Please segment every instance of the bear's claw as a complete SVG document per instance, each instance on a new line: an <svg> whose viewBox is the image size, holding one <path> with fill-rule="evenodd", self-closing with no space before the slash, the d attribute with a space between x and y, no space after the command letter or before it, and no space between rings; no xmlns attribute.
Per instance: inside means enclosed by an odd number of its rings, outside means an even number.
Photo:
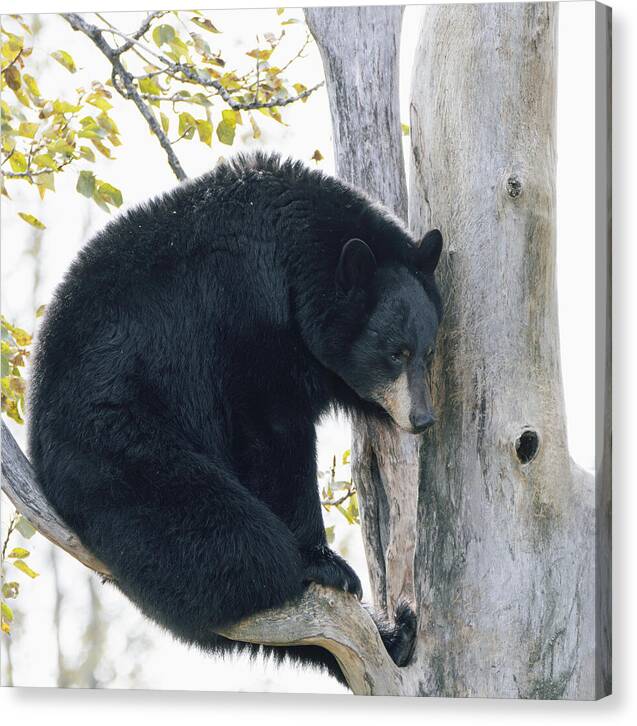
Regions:
<svg viewBox="0 0 637 726"><path fill-rule="evenodd" d="M343 590L354 595L360 600L362 599L362 588L359 578L349 564L335 552L325 545L321 545L303 553L306 566L303 578L306 583L313 582Z"/></svg>

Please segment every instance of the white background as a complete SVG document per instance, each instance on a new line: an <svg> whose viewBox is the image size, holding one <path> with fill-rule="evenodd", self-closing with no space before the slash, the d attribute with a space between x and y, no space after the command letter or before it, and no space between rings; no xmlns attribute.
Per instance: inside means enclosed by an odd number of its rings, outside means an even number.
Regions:
<svg viewBox="0 0 637 726"><path fill-rule="evenodd" d="M636 240L634 216L630 215L635 191L628 186L628 170L637 165L634 142L628 129L637 127L634 92L635 85L637 12L634 0L618 0L614 3L614 268L614 370L615 408L614 431L615 459L615 624L615 695L598 704L489 701L483 700L461 701L402 699L359 699L344 697L201 693L85 691L62 692L51 689L3 689L0 693L3 723L34 723L45 720L49 724L111 723L113 719L148 720L161 724L182 720L201 722L258 719L260 723L317 723L349 721L370 724L399 719L426 719L432 722L473 723L558 721L585 724L601 720L605 723L625 723L637 705L631 653L635 648L635 585L628 575L636 570L629 556L637 551L633 521L635 497L629 477L632 411L637 403L631 373L637 368L635 345L630 335L635 304L635 286L630 279L635 270L635 253L628 240ZM1 3L1 12L33 12L59 10L96 10L95 2L5 2ZM137 5L111 0L105 10L150 8L146 0ZM190 2L157 2L152 7L190 7ZM592 317L585 309L582 313L582 325L588 327ZM249 0L252 7L268 7L274 3ZM206 2L201 5L223 7L224 3Z"/></svg>

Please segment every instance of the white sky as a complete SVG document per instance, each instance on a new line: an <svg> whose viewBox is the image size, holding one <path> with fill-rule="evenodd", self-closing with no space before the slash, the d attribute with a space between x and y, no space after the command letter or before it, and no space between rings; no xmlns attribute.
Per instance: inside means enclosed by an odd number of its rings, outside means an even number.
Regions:
<svg viewBox="0 0 637 726"><path fill-rule="evenodd" d="M594 468L594 63L594 4L587 2L560 3L558 103L558 287L563 369L570 452L579 465ZM107 215L74 191L76 174L64 174L56 183L57 191L40 204L33 190L10 185L13 201L2 200L2 312L32 330L32 311L47 300L82 243L107 220ZM121 627L110 634L109 649L115 654L121 678L112 685L126 686L125 676L136 660L127 650L124 634L130 628L145 633L155 646L143 675L146 686L155 688L231 690L250 686L250 690L343 692L334 681L312 673L292 676L290 670L249 664L245 658L230 667L176 644L152 625L144 623L125 600L113 592L104 590L106 607ZM125 131L115 164L99 159L95 174L120 188L128 205L173 186L175 182L161 151L136 112L119 100L112 114ZM13 648L16 683L35 685L52 685L55 669L51 624L52 591L45 574L36 581L27 583L20 598L27 629ZM261 116L259 122L270 147L309 161L316 147L325 155L321 167L329 172L333 170L329 112L325 90L315 93L306 104L288 107L283 118L291 125L285 128ZM72 88L93 77L108 77L108 67L84 38L73 33L59 17L47 16L39 42L43 61L48 51L67 47L81 68L71 80L67 72L52 62L40 86L46 94L54 95L57 89ZM215 23L224 33L216 37L229 57L234 58L265 30L276 31L280 20L271 9L244 11L210 11ZM62 638L69 652L77 651L88 594L82 580L82 567L68 558L60 559L66 599ZM401 95L403 120L408 120L409 74L422 8L407 7L403 25ZM218 152L228 156L233 150L219 145L215 138L212 151L195 141L180 143L176 148L189 175L201 174L215 163ZM328 468L331 456L350 447L347 422L329 421L320 429L319 468ZM27 252L32 240L31 229L15 216L17 211L32 212L48 226L42 238L42 278L37 294L33 296L33 263ZM359 533L337 516L332 520L338 524L338 546L363 576L365 569ZM290 78L310 86L323 78L318 50L311 45L305 58L291 69ZM304 39L303 25L292 25L279 51L283 59L294 53ZM42 572L48 572L48 545L39 538L32 539L34 564L40 557ZM116 20L119 27L136 28L144 13L132 13ZM289 10L284 17L302 18L302 11Z"/></svg>

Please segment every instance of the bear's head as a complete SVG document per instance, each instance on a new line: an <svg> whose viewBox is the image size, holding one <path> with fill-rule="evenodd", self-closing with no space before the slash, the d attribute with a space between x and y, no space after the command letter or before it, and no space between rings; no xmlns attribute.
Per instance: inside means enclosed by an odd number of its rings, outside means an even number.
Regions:
<svg viewBox="0 0 637 726"><path fill-rule="evenodd" d="M380 406L400 428L412 433L419 433L430 427L434 422L429 376L441 314L440 297L433 276L442 248L442 234L436 229L426 234L419 246L414 246L408 261L378 264L372 249L361 239L351 239L344 244L337 267L337 283L344 292L366 296L366 313L362 327L358 327L339 366L338 374L362 399Z"/></svg>

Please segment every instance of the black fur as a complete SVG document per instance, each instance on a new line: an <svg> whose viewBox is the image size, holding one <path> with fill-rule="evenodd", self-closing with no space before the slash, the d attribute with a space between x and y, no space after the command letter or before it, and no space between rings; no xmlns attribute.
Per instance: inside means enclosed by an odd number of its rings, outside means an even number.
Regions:
<svg viewBox="0 0 637 726"><path fill-rule="evenodd" d="M278 606L299 596L311 579L361 595L359 579L346 562L327 548L317 488L314 424L332 406L388 418L369 391L399 375L387 362L388 350L407 341L421 359L434 340L441 303L430 269L418 264L417 246L398 222L348 185L275 155L242 157L118 217L88 243L75 260L49 307L38 338L30 394L30 454L46 496L86 545L111 568L117 585L145 614L185 640L214 650L254 648L218 637L212 632L259 610ZM395 627L379 626L394 661L404 665L412 653L416 621L409 607L400 606ZM370 250L361 274L348 262L345 288L336 278L344 243L358 237ZM335 659L318 647L271 649L276 658L285 655L323 665L342 681Z"/></svg>

